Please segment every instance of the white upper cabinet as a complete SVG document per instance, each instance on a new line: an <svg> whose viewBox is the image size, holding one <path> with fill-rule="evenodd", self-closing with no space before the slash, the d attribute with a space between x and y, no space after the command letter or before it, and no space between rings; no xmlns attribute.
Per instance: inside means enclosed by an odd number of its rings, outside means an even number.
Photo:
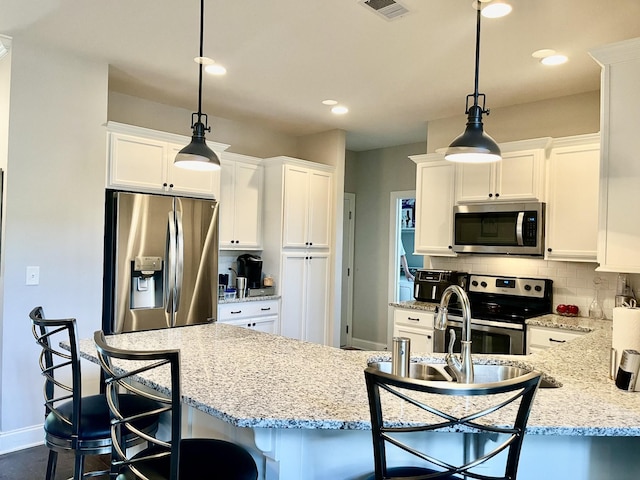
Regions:
<svg viewBox="0 0 640 480"><path fill-rule="evenodd" d="M599 270L606 271L632 273L640 273L640 222L637 215L640 210L640 162L638 158L638 113L640 109L640 98L637 81L640 77L640 39L633 39L592 50L591 55L603 66L601 92L601 151L598 256Z"/></svg>
<svg viewBox="0 0 640 480"><path fill-rule="evenodd" d="M264 182L264 171L259 159L242 155L224 152L221 159L221 184L219 220L220 230L220 248L227 250L262 250L262 206Z"/></svg>
<svg viewBox="0 0 640 480"><path fill-rule="evenodd" d="M409 157L416 163L416 201L415 252L422 255L445 256L456 256L452 249L454 188L455 170L455 164L444 160L443 154L434 154L417 155Z"/></svg>
<svg viewBox="0 0 640 480"><path fill-rule="evenodd" d="M555 139L547 168L548 197L546 215L546 247L545 258L550 260L596 262L598 230L599 168L600 158L600 134L592 134Z"/></svg>
<svg viewBox="0 0 640 480"><path fill-rule="evenodd" d="M284 171L283 239L283 247L302 248L316 248L327 249L330 245L331 223L332 173L296 165L286 165Z"/></svg>
<svg viewBox="0 0 640 480"><path fill-rule="evenodd" d="M173 162L177 153L192 140L183 136L112 122L107 124L108 134L108 164L107 186L111 188L143 192L171 194L218 199L220 191L220 170L204 172L182 169L174 166ZM229 145L207 142L210 147L219 155Z"/></svg>
<svg viewBox="0 0 640 480"><path fill-rule="evenodd" d="M541 138L500 144L502 155L502 160L495 163L481 164L456 164L456 195L455 199L457 204L497 201L542 201L544 197L544 166L551 138Z"/></svg>

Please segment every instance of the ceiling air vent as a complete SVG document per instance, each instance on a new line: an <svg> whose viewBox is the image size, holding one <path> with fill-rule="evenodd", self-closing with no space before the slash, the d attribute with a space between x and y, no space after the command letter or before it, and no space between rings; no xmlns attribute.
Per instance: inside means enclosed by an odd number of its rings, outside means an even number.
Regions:
<svg viewBox="0 0 640 480"><path fill-rule="evenodd" d="M360 0L359 3L364 6L373 11L387 20L394 20L403 16L409 13L409 10L400 3L393 0Z"/></svg>

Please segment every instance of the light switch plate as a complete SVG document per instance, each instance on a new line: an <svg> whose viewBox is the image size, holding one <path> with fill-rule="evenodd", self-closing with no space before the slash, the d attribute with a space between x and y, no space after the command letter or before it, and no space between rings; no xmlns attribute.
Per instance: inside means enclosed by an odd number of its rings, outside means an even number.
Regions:
<svg viewBox="0 0 640 480"><path fill-rule="evenodd" d="M26 285L39 285L39 266L27 266L26 269Z"/></svg>

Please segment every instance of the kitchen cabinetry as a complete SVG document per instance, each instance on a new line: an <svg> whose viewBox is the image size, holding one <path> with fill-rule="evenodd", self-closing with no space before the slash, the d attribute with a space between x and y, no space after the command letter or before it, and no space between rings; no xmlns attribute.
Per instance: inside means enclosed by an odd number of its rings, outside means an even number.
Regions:
<svg viewBox="0 0 640 480"><path fill-rule="evenodd" d="M335 215L334 168L330 166L287 157L277 157L264 159L265 179L264 205L263 242L263 271L276 273L276 286L281 297L281 318L280 333L285 336L317 343L326 344L330 342L332 318L330 278L333 270L332 235Z"/></svg>
<svg viewBox="0 0 640 480"><path fill-rule="evenodd" d="M416 163L416 208L415 245L414 249L417 254L437 256L456 256L452 249L453 225L452 227L455 180L455 164L444 160L444 155L437 154L430 154L410 156L411 160Z"/></svg>
<svg viewBox="0 0 640 480"><path fill-rule="evenodd" d="M225 323L268 333L276 333L278 328L279 320L279 300L263 300L261 301L251 301L222 304L218 305L218 322Z"/></svg>
<svg viewBox="0 0 640 480"><path fill-rule="evenodd" d="M281 283L282 311L282 318L280 334L284 336L310 342L323 344L327 343L329 312L329 277L330 267L328 254L314 252L313 254L297 253L287 253L282 256L282 279Z"/></svg>
<svg viewBox="0 0 640 480"><path fill-rule="evenodd" d="M330 215L330 210L332 186L332 174L327 171L304 167L296 164L284 166L283 238L283 247L325 249L329 247L331 230Z"/></svg>
<svg viewBox="0 0 640 480"><path fill-rule="evenodd" d="M555 139L547 168L548 191L546 217L546 246L545 259L552 260L596 262L597 251L598 223L599 173L600 153L599 134L592 134Z"/></svg>
<svg viewBox="0 0 640 480"><path fill-rule="evenodd" d="M496 163L474 164L456 164L456 204L467 203L498 201L542 201L544 194L544 171L545 161L550 143L550 138L535 139L501 144L502 160Z"/></svg>
<svg viewBox="0 0 640 480"><path fill-rule="evenodd" d="M579 337L585 334L585 332L555 328L551 328L535 326L527 326L527 354L530 354L542 351L548 348L566 343Z"/></svg>
<svg viewBox="0 0 640 480"><path fill-rule="evenodd" d="M221 183L219 221L219 241L220 249L229 250L262 250L262 208L264 177L264 171L259 159L237 154L224 152L221 159Z"/></svg>
<svg viewBox="0 0 640 480"><path fill-rule="evenodd" d="M602 67L601 86L601 149L600 164L599 229L597 261L600 265L597 270L615 272L640 273L640 222L637 217L637 213L640 209L640 197L638 190L640 183L640 163L638 159L638 143L637 118L640 107L640 95L638 95L638 78L640 78L640 39L636 38L591 50L591 54Z"/></svg>
<svg viewBox="0 0 640 480"><path fill-rule="evenodd" d="M432 312L409 309L394 308L394 337L405 337L411 339L411 352L433 353L434 317L434 313Z"/></svg>
<svg viewBox="0 0 640 480"><path fill-rule="evenodd" d="M175 167L173 162L177 153L192 140L183 136L112 122L107 123L108 136L108 164L107 186L110 188L140 192L159 193L218 199L220 191L220 170L206 172L190 170ZM219 155L228 145L208 142L209 146Z"/></svg>

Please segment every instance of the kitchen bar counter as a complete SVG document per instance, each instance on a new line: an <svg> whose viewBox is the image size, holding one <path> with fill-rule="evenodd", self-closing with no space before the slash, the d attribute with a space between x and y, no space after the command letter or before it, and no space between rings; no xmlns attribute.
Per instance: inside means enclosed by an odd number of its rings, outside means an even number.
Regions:
<svg viewBox="0 0 640 480"><path fill-rule="evenodd" d="M325 429L369 429L369 417L363 371L368 361L389 360L387 352L347 351L221 324L211 324L173 329L133 333L109 337L109 343L125 349L181 348L183 394L186 404L238 427ZM611 342L610 322L603 321L592 333L560 346L529 356L500 356L474 355L475 363L505 363L542 371L551 383L562 384L560 388L540 389L528 423L528 434L556 435L640 436L640 395L619 390L608 376L609 349ZM81 345L83 356L95 362L95 350L91 340L82 340ZM415 351L412 359L433 362L443 362L443 354L421 355ZM151 379L153 386L166 386L167 379Z"/></svg>

